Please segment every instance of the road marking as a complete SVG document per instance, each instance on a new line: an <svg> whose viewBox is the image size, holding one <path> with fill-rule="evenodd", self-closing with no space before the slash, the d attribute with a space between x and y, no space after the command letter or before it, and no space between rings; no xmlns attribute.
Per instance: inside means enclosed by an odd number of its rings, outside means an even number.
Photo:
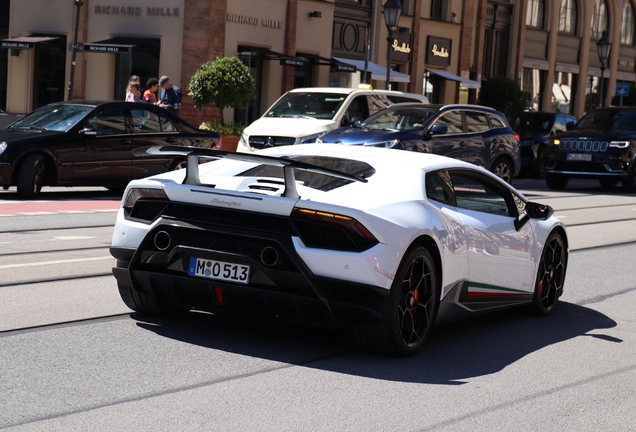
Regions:
<svg viewBox="0 0 636 432"><path fill-rule="evenodd" d="M35 265L49 265L58 264L73 263L90 261L94 261L110 259L115 259L111 256L102 256L104 257L84 258L78 259L60 260L43 262L27 263L18 264L4 265L0 266L0 270L7 269L27 267L31 267Z"/></svg>
<svg viewBox="0 0 636 432"><path fill-rule="evenodd" d="M90 236L56 236L58 237L53 237L53 239L58 240L74 240L89 239L93 239L98 237Z"/></svg>

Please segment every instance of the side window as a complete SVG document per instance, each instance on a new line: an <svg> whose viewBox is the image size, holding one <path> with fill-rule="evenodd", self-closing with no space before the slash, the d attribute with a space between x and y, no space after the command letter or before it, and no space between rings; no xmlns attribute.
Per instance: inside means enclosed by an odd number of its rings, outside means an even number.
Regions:
<svg viewBox="0 0 636 432"><path fill-rule="evenodd" d="M396 103L396 99L391 95L375 94L365 96L369 107L369 111L368 115L372 115L381 110Z"/></svg>
<svg viewBox="0 0 636 432"><path fill-rule="evenodd" d="M460 133L464 132L463 131L462 111L451 111L444 114L436 120L435 124L439 124L447 126L449 134Z"/></svg>
<svg viewBox="0 0 636 432"><path fill-rule="evenodd" d="M560 115L556 115L555 120L553 128L553 132L556 133L564 131L566 131L566 122L567 122L565 117Z"/></svg>
<svg viewBox="0 0 636 432"><path fill-rule="evenodd" d="M517 213L516 204L510 203L516 208L512 211L507 202L513 201L507 188L497 190L492 186L497 184L480 173L466 171L450 172L450 174L455 194L456 206L463 209L503 216L512 216L516 217Z"/></svg>
<svg viewBox="0 0 636 432"><path fill-rule="evenodd" d="M159 116L153 112L145 108L139 109L132 109L131 112L132 119L133 133L142 133L161 132L161 125Z"/></svg>
<svg viewBox="0 0 636 432"><path fill-rule="evenodd" d="M347 117L349 122L353 122L357 120L363 120L369 117L369 110L367 102L367 97L363 95L354 98L350 103L347 109Z"/></svg>
<svg viewBox="0 0 636 432"><path fill-rule="evenodd" d="M159 121L161 126L161 131L164 132L173 132L177 131L177 128L165 117L159 117Z"/></svg>
<svg viewBox="0 0 636 432"><path fill-rule="evenodd" d="M478 132L485 131L489 129L489 125L488 120L485 114L477 112L469 111L465 111L466 121L467 132Z"/></svg>
<svg viewBox="0 0 636 432"><path fill-rule="evenodd" d="M488 118L490 121L491 128L494 128L505 127L505 125L501 119L497 116L490 114L488 114ZM518 117L517 119L517 123L519 121Z"/></svg>
<svg viewBox="0 0 636 432"><path fill-rule="evenodd" d="M426 194L428 199L453 206L455 206L455 200L449 174L447 171L437 171L435 172L427 173L425 178Z"/></svg>
<svg viewBox="0 0 636 432"><path fill-rule="evenodd" d="M123 134L127 133L126 128L126 119L123 107L110 107L102 110L96 114L88 121L87 126L96 130L98 135L108 135Z"/></svg>

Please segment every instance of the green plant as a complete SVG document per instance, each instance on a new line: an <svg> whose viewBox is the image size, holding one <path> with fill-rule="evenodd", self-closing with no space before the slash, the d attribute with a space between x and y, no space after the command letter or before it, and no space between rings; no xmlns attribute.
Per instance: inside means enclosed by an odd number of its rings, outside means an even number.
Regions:
<svg viewBox="0 0 636 432"><path fill-rule="evenodd" d="M479 99L481 105L488 106L493 108L506 114L523 111L526 107L526 98L519 85L515 80L505 77L495 77L482 81Z"/></svg>
<svg viewBox="0 0 636 432"><path fill-rule="evenodd" d="M234 123L226 122L222 124L215 121L210 122L203 122L199 127L199 129L206 130L215 131L222 135L233 135L240 136L246 126L241 123Z"/></svg>
<svg viewBox="0 0 636 432"><path fill-rule="evenodd" d="M247 107L255 91L255 82L249 73L249 69L236 57L223 57L201 65L192 78L188 87L190 96L193 100L196 108L201 109L214 103L221 111L221 125L225 125L223 114L223 109L227 107L236 108L243 108Z"/></svg>

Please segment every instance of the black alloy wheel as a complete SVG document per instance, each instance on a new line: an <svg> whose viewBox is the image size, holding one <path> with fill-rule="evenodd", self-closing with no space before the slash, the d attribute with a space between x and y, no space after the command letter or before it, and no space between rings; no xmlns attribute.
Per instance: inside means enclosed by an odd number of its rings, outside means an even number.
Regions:
<svg viewBox="0 0 636 432"><path fill-rule="evenodd" d="M21 198L30 199L37 197L39 195L45 180L46 172L46 161L43 155L33 154L26 157L19 172L17 186L17 193Z"/></svg>
<svg viewBox="0 0 636 432"><path fill-rule="evenodd" d="M357 345L363 349L387 355L407 356L415 354L428 335L433 325L438 308L439 298L438 281L434 261L429 251L423 247L414 247L404 257L392 284L389 297L382 300L376 309L384 316L383 322L357 325L352 328L352 335Z"/></svg>
<svg viewBox="0 0 636 432"><path fill-rule="evenodd" d="M540 261L533 300L531 308L535 314L542 315L548 315L554 308L563 291L563 286L565 278L567 265L568 252L561 234L552 232L547 240Z"/></svg>

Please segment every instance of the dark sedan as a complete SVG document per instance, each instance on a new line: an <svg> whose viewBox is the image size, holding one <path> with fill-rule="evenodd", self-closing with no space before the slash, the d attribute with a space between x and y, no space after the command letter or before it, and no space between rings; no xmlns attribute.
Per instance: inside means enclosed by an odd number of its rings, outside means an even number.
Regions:
<svg viewBox="0 0 636 432"><path fill-rule="evenodd" d="M427 105L407 103L399 103L386 108L352 127L339 128L320 137L316 142L381 147L438 154L466 161L485 168L492 172L509 183L520 171L520 157L518 137L509 126L505 117L502 113L487 107L475 105Z"/></svg>
<svg viewBox="0 0 636 432"><path fill-rule="evenodd" d="M185 164L185 160L177 156L162 156L133 153L135 149L153 146L178 145L211 148L216 146L220 138L217 132L199 130L174 114L153 105L115 101L106 102L94 101L75 101L50 104L40 108L0 131L0 185L6 189L15 185L20 198L35 198L43 186L101 186L117 189L123 188L129 181L180 168Z"/></svg>
<svg viewBox="0 0 636 432"><path fill-rule="evenodd" d="M551 138L558 134L566 131L568 124L574 125L577 121L577 118L569 114L546 112L523 112L506 115L511 128L520 136L521 164L522 170L530 174L537 175L541 177L545 176L544 162L545 150Z"/></svg>

